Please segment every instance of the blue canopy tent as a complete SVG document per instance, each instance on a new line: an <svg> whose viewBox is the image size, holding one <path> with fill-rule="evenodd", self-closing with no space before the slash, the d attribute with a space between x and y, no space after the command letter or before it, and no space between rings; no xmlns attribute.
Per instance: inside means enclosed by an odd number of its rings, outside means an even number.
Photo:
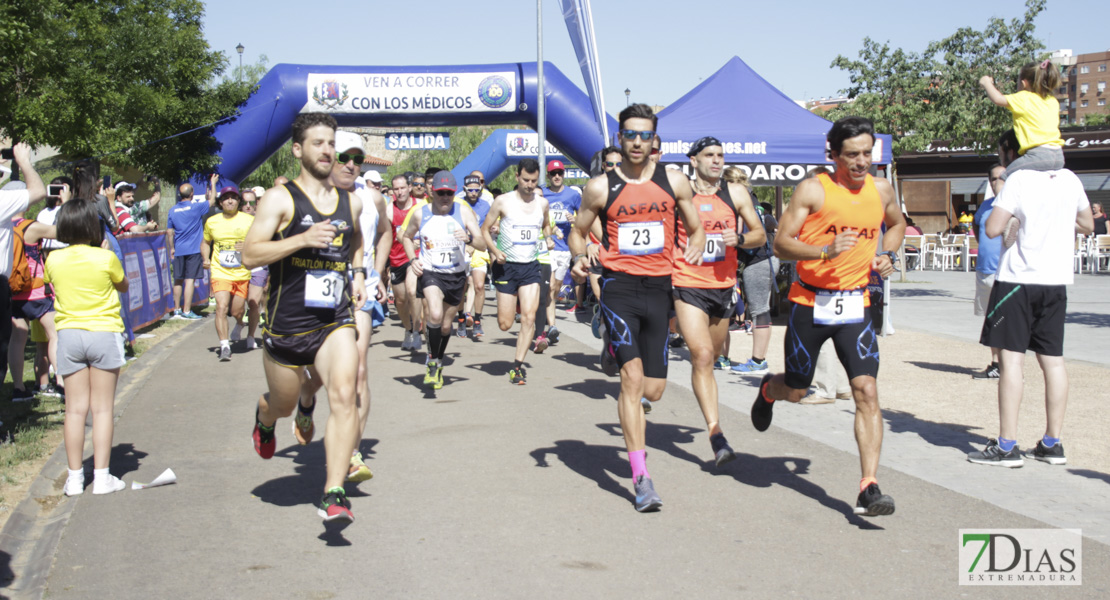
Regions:
<svg viewBox="0 0 1110 600"><path fill-rule="evenodd" d="M802 179L807 171L818 165L831 165L825 154L825 138L831 122L804 109L765 80L738 57L733 57L721 68L696 87L660 112L658 130L663 142L661 162L689 164L685 154L692 143L701 137L710 135L722 140L726 162L749 167L753 185L792 186ZM878 134L873 158L875 164L888 165L891 161L891 135Z"/></svg>

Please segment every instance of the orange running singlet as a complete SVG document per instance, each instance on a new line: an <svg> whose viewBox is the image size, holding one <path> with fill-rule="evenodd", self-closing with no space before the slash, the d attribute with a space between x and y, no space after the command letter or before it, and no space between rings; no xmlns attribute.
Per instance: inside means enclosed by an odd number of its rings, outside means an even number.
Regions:
<svg viewBox="0 0 1110 600"><path fill-rule="evenodd" d="M737 231L737 216L735 207L728 190L728 184L723 182L723 187L714 195L694 195L693 204L698 211L706 237L706 244L701 265L691 265L684 260L683 249L688 241L684 222L678 220L677 241L674 251L674 270L672 281L674 286L704 289L723 289L735 286L738 261L736 247L726 247L721 240L721 233L726 230Z"/></svg>
<svg viewBox="0 0 1110 600"><path fill-rule="evenodd" d="M842 231L855 230L859 236L856 246L828 261L814 260L798 261L796 267L798 278L810 286L831 290L854 290L863 288L868 284L872 261L875 257L884 213L882 201L871 174L867 176L864 186L858 190L850 190L836 184L827 173L817 176L824 189L825 197L823 206L819 211L806 217L798 236L799 241L819 247L832 244L836 235ZM789 300L805 306L814 306L816 295L796 282L791 287ZM869 306L869 296L864 293L865 306Z"/></svg>
<svg viewBox="0 0 1110 600"><path fill-rule="evenodd" d="M641 276L671 276L673 269L676 200L667 178L665 169L657 167L648 182L636 184L627 183L614 172L608 174L609 195L605 208L601 213L603 232L600 259L605 269Z"/></svg>

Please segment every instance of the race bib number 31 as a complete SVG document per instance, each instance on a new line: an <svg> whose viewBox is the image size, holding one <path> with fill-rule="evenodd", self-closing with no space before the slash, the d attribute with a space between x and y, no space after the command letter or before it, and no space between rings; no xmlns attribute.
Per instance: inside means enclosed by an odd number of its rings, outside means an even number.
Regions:
<svg viewBox="0 0 1110 600"><path fill-rule="evenodd" d="M320 308L334 308L338 306L340 296L343 292L342 274L336 271L324 270L311 270L306 272L304 303L305 307Z"/></svg>
<svg viewBox="0 0 1110 600"><path fill-rule="evenodd" d="M644 255L660 253L664 248L664 225L662 221L650 222L619 223L618 231L618 246L620 254L631 255Z"/></svg>
<svg viewBox="0 0 1110 600"><path fill-rule="evenodd" d="M815 294L814 317L814 323L818 325L833 325L862 323L864 316L864 305L863 290L854 290L852 291L819 291Z"/></svg>

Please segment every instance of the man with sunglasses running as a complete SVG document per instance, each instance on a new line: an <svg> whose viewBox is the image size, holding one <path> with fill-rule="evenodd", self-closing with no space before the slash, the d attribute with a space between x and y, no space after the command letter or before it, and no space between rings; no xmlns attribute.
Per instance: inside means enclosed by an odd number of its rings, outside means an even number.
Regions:
<svg viewBox="0 0 1110 600"><path fill-rule="evenodd" d="M326 479L319 514L326 521L354 519L343 485L349 471L350 458L359 438L356 387L358 363L353 309L358 310L365 301L365 279L360 224L362 205L359 197L333 187L329 181L336 158L334 117L323 113L301 113L292 125L292 152L301 163L301 171L295 181L266 191L243 247L243 265L248 268L270 264L272 285L263 337L263 361L269 392L259 398L253 435L255 451L264 459L271 459L276 449L275 428L277 419L290 416L296 410L305 370L326 387L330 413L325 431ZM348 280L348 267L354 278Z"/></svg>
<svg viewBox="0 0 1110 600"><path fill-rule="evenodd" d="M510 384L521 385L526 384L526 373L523 363L534 336L535 317L540 301L541 268L538 262L541 242L550 250L553 246L548 202L536 192L540 166L535 159L525 158L517 166L517 189L495 199L482 226L483 237L492 259L491 274L497 293L498 325L502 331L507 331L513 326L519 301L520 323L513 367L509 373ZM498 227L497 241L492 237L491 228L495 223ZM541 232L545 239L540 241Z"/></svg>
<svg viewBox="0 0 1110 600"><path fill-rule="evenodd" d="M481 319L485 301L485 283L490 261L488 250L476 250L472 246L470 256L470 279L460 322L457 326L459 337L466 337L468 330L476 339L484 336ZM476 171L464 178L463 199L475 214L479 227L483 224L491 207L491 201L482 196L489 193L484 189L481 173Z"/></svg>
<svg viewBox="0 0 1110 600"><path fill-rule="evenodd" d="M601 312L606 323L609 340L605 349L620 367L621 388L618 400L618 413L630 460L635 494L635 509L643 513L663 506L646 467L645 436L646 425L642 400L659 401L666 386L668 314L672 306L672 277L675 251L681 252L687 264L701 265L706 239L687 178L679 172L659 168L649 154L658 121L649 105L633 104L619 113L620 141L623 156L621 167L588 181L577 218L569 236L574 278L581 282L587 277L586 237L596 219L600 219L604 230L601 241ZM675 249L676 211L684 219L689 242L685 249Z"/></svg>

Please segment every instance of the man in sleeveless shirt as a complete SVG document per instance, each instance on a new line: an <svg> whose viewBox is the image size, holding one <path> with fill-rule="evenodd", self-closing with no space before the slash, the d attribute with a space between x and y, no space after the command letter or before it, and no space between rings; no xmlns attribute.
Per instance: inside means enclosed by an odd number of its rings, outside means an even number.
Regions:
<svg viewBox="0 0 1110 600"><path fill-rule="evenodd" d="M581 208L569 237L572 259L572 273L576 281L585 282L587 275L586 237L597 218L603 225L600 256L602 267L600 309L607 328L609 343L603 351L611 354L620 368L621 387L618 399L618 413L632 469L636 510L642 512L657 510L662 504L646 466L644 400L659 401L666 386L668 317L672 304L672 281L676 210L681 212L689 237L688 247L681 251L688 263L700 266L706 242L688 179L680 172L658 168L650 153L658 119L646 104L633 104L619 114L622 163L619 168L590 180L584 191Z"/></svg>
<svg viewBox="0 0 1110 600"><path fill-rule="evenodd" d="M695 142L688 152L696 177L693 183L693 205L697 210L707 239L700 266L685 262L681 249L686 245L686 231L683 224L679 224L673 276L675 310L680 328L689 349L692 368L692 386L707 425L712 450L718 467L734 459L735 454L721 431L718 414L718 390L714 375L714 361L721 354L728 334L729 320L736 310L737 248L758 248L765 242L765 235L760 218L752 204L747 188L738 183L722 182L721 177L725 164L723 147L717 138L703 137ZM745 234L738 234L738 215L750 230Z"/></svg>
<svg viewBox="0 0 1110 600"><path fill-rule="evenodd" d="M465 294L468 264L466 250L468 243L479 251L485 249L485 244L474 212L461 203L454 202L457 184L453 174L445 170L433 175L431 186L433 194L431 203L423 206L411 218L402 239L412 270L418 278L416 297L423 299L428 337L428 351L424 384L435 390L443 387L443 359L446 347L451 335L452 322ZM416 255L416 238L419 232L420 256Z"/></svg>
<svg viewBox="0 0 1110 600"><path fill-rule="evenodd" d="M243 247L243 264L248 268L270 264L271 288L263 337L263 364L270 392L259 397L253 436L256 453L268 460L276 449L274 429L277 419L292 415L297 405L305 369L327 389L330 412L325 432L326 478L319 514L326 521L352 521L353 517L343 484L348 474L350 458L359 438L356 387L358 363L353 309L359 309L365 301L365 274L360 226L362 199L332 186L329 180L336 157L334 117L321 113L304 113L295 118L292 128L292 152L301 163L301 173L294 181L267 191L259 205L257 214ZM348 280L348 270L353 271L353 279Z"/></svg>
<svg viewBox="0 0 1110 600"><path fill-rule="evenodd" d="M482 227L482 234L492 260L490 274L497 292L498 325L502 331L507 331L514 325L518 304L521 318L515 352L515 362L509 373L510 383L517 385L525 385L526 373L523 363L534 336L536 312L539 306L540 282L542 277L539 262L540 244L545 243L548 250L554 247L547 201L536 192L539 178L539 165L536 159L521 159L517 167L517 189L496 198L490 208ZM496 243L490 228L496 225L498 229ZM541 232L545 239L540 241Z"/></svg>
<svg viewBox="0 0 1110 600"><path fill-rule="evenodd" d="M376 189L365 186L356 186L356 180L365 157L361 136L350 131L336 130L337 159L333 165L330 183L338 189L357 194L362 200L362 212L360 218L360 231L364 232L363 263L368 270L366 278L367 300L361 310L355 311L356 337L359 364L356 382L358 418L358 430L361 436L365 431L371 406L371 399L368 381L367 355L373 332L371 311L373 306L381 306L369 299L374 296L378 302L385 299L385 286L380 275L384 270L392 242L392 227L390 222L380 216L385 213L385 200ZM315 432L313 417L317 393L322 384L319 379L304 377L302 381L300 400L292 428L297 442L302 445L310 444ZM355 483L371 479L374 475L364 461L358 443L350 459L347 481Z"/></svg>
<svg viewBox="0 0 1110 600"><path fill-rule="evenodd" d="M405 330L404 338L401 346L402 350L415 350L419 348L420 340L418 333L414 328L415 318L412 308L415 299L410 298L405 284L409 267L401 242L402 224L409 212L415 204L415 200L411 198L408 178L404 175L395 175L392 180L394 198L385 216L393 226L393 243L389 256L390 285L393 291L395 307Z"/></svg>
<svg viewBox="0 0 1110 600"><path fill-rule="evenodd" d="M751 414L753 425L761 432L769 427L775 400L801 401L811 383L820 346L830 338L848 375L855 402L855 436L859 447L862 476L855 514L874 516L894 513L894 499L881 493L876 478L882 442L883 425L876 384L879 365L878 332L882 324L872 323L866 286L872 269L885 278L894 271L893 259L902 242L906 224L895 199L892 186L884 179L875 180L870 173L875 134L871 121L858 117L847 117L836 122L827 134L830 158L835 163L835 172L801 182L782 217L774 243L775 254L782 260L797 261L797 279L787 297L792 303L785 340L785 374L763 376ZM888 227L878 253L878 240L883 223Z"/></svg>

